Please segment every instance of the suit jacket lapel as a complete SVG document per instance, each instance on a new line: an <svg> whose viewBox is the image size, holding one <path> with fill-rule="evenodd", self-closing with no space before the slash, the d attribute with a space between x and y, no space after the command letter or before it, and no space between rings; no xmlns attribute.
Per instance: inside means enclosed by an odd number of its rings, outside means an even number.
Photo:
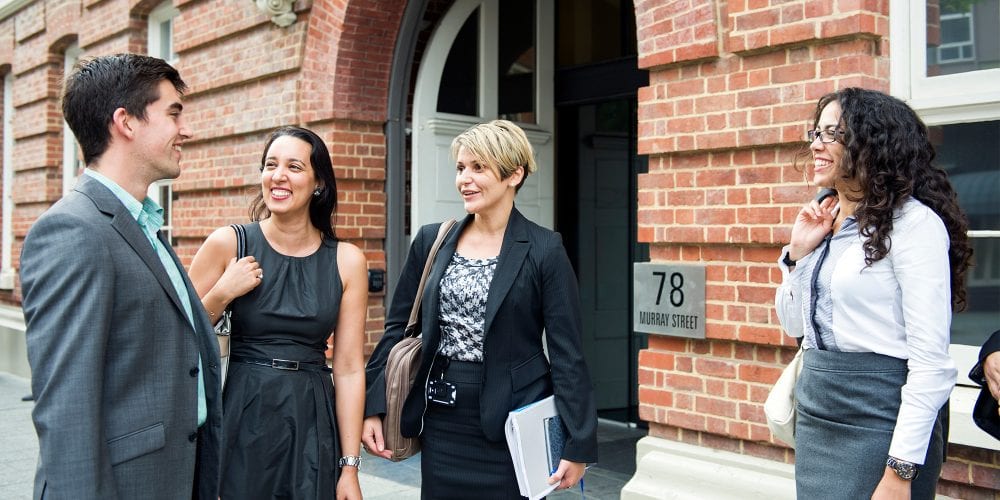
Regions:
<svg viewBox="0 0 1000 500"><path fill-rule="evenodd" d="M517 209L513 207L507 226L497 264L491 284L487 299L484 322L484 335L488 335L494 318L519 273L530 247L526 226L527 222Z"/></svg>
<svg viewBox="0 0 1000 500"><path fill-rule="evenodd" d="M80 180L75 189L93 200L98 209L111 217L110 224L130 246L151 271L161 286L181 313L186 317L178 296L156 252L136 221L126 209L119 199L108 189L98 181L86 176L81 176Z"/></svg>

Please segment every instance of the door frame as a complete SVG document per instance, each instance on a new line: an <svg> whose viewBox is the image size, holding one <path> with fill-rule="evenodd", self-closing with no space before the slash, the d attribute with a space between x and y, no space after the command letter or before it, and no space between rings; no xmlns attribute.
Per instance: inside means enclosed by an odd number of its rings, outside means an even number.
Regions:
<svg viewBox="0 0 1000 500"><path fill-rule="evenodd" d="M454 193L453 181L440 170L447 159L450 164L450 154L447 147L455 136L474 124L496 119L498 111L497 101L499 26L500 0L457 0L444 15L429 40L418 70L413 103L413 161L411 171L411 226L413 234L422 225L462 215L461 201ZM553 90L555 55L554 48L554 1L536 0L535 57L535 124L520 124L535 149L539 170L530 177L518 194L517 207L526 217L545 227L554 227L554 170L553 133L554 115ZM470 116L437 112L438 90L450 50L461 28L478 7L479 39L477 116Z"/></svg>

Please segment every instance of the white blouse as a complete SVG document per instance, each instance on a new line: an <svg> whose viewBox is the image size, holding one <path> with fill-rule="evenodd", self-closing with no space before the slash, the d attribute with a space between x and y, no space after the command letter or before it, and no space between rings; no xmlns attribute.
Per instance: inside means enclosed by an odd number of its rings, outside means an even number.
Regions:
<svg viewBox="0 0 1000 500"><path fill-rule="evenodd" d="M888 453L895 458L919 464L923 463L938 411L948 399L956 380L957 371L949 354L951 314L950 266L948 257L949 237L941 218L917 199L909 198L897 213L890 236L891 245L887 256L868 267L864 263L863 237L858 233L835 265L831 284L833 332L838 350L845 352L873 352L909 361L907 380L902 389L902 400ZM775 303L779 320L790 336L815 335L810 318L811 273L799 272L810 259L818 258L820 252L814 251L801 259L798 266L791 270L779 260L783 281L776 293ZM787 245L780 255L789 251Z"/></svg>

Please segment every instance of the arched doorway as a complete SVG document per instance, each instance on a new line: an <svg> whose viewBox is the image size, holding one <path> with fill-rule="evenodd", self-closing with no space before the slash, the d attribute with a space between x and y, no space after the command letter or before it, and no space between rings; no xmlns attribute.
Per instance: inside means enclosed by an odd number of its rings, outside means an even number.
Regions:
<svg viewBox="0 0 1000 500"><path fill-rule="evenodd" d="M645 346L645 337L631 329L632 262L649 260L643 245L636 244L636 178L645 168L644 158L636 156L636 89L649 84L645 72L637 70L633 6L628 0L458 0L440 8L440 14L419 12L422 21L434 20L425 44L420 45L412 105L410 181L409 225L402 221L405 190L389 193L390 209L400 213L395 226L390 218L389 235L399 235L400 244L387 243L387 254L398 253L400 266L410 234L423 224L465 215L454 188L454 171L449 149L453 137L473 124L497 118L510 119L524 126L538 153L539 170L518 194L517 207L531 219L560 232L580 280L584 322L584 344L602 418L639 423L637 411L637 352ZM404 159L398 160L398 178L405 178ZM399 93L399 111L405 110L405 101ZM388 133L390 157L393 153L392 134ZM394 276L390 258L390 289Z"/></svg>
<svg viewBox="0 0 1000 500"><path fill-rule="evenodd" d="M552 31L553 3L549 1L519 0L458 0L451 6L434 31L419 66L413 104L413 165L411 175L411 227L415 229L424 224L464 215L454 184L454 170L449 148L452 139L471 125L497 118L505 118L520 124L525 130L536 151L539 169L519 191L516 207L528 218L550 228L554 225L552 128L554 112L552 99L553 49Z"/></svg>

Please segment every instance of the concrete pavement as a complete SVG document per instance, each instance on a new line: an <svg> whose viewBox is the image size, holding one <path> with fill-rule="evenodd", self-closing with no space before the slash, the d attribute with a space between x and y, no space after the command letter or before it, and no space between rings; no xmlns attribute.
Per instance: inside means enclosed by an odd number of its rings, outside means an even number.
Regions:
<svg viewBox="0 0 1000 500"><path fill-rule="evenodd" d="M37 461L38 443L31 420L32 402L21 399L30 393L30 383L28 379L0 372L0 500L29 500L32 494L34 473ZM634 471L635 442L644 432L601 422L599 433L601 467L591 467L586 476L586 489L584 499L595 500L615 499ZM359 477L365 500L407 500L420 498L420 454L406 461L395 463L366 456ZM580 491L575 489L548 496L551 499L581 499Z"/></svg>

